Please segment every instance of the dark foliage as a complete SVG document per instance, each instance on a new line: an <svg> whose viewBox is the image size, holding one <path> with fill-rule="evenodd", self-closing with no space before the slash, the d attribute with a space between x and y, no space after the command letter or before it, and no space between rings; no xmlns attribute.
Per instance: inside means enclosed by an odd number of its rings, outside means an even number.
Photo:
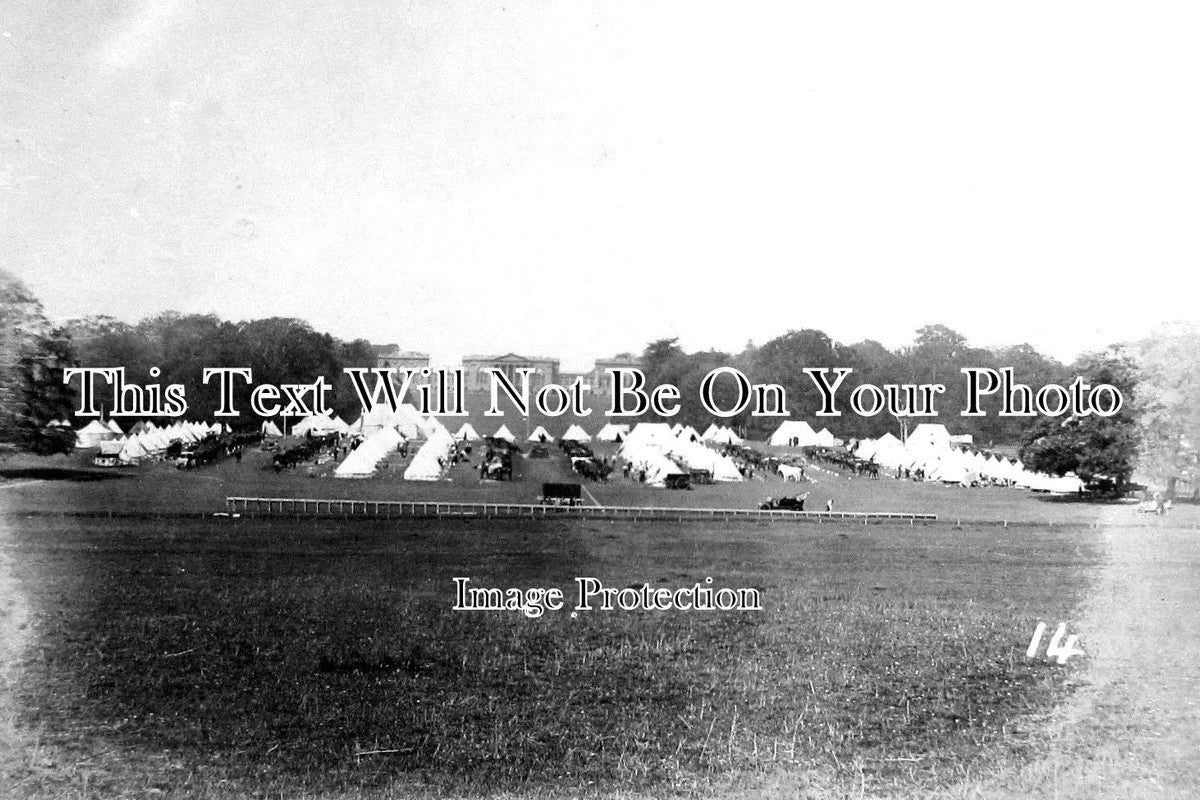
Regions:
<svg viewBox="0 0 1200 800"><path fill-rule="evenodd" d="M1110 417L1096 416L1040 417L1030 430L1020 452L1022 460L1028 468L1060 476L1072 471L1086 482L1104 478L1120 487L1129 481L1136 462L1138 443L1137 419L1131 404L1126 404L1118 413ZM1107 383L1118 388L1124 397L1133 397L1136 380L1134 367L1123 353L1116 351L1106 354L1088 354L1074 365L1089 384Z"/></svg>

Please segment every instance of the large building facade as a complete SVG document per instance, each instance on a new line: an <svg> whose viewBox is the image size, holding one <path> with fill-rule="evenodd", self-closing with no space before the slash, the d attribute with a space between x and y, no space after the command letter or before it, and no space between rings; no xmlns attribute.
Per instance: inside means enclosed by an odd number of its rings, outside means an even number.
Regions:
<svg viewBox="0 0 1200 800"><path fill-rule="evenodd" d="M398 388L402 385L401 370L409 369L418 371L413 376L410 386L420 386L430 383L430 376L423 374L421 370L430 369L430 356L426 353L402 350L397 344L375 345L376 357L376 368L393 369L393 384ZM411 396L407 400L411 402Z"/></svg>
<svg viewBox="0 0 1200 800"><path fill-rule="evenodd" d="M376 367L387 369L412 369L420 371L429 368L430 361L429 354L402 350L397 344L375 345Z"/></svg>
<svg viewBox="0 0 1200 800"><path fill-rule="evenodd" d="M462 373L466 391L488 391L491 387L491 369L502 373L519 388L519 369L531 369L530 386L534 392L549 383L569 384L577 377L582 378L597 397L610 397L612 392L612 380L607 370L614 368L641 368L641 358L628 353L618 354L610 358L596 359L592 370L579 374L562 372L559 358L523 355L510 352L498 355L467 355L462 358ZM409 369L418 370L431 369L429 354L403 350L397 344L375 345L376 367L397 370ZM423 375L417 374L412 382L417 385L429 382Z"/></svg>
<svg viewBox="0 0 1200 800"><path fill-rule="evenodd" d="M498 370L509 378L518 389L520 387L518 370L524 368L534 370L530 375L530 388L535 391L546 384L559 382L559 358L523 356L512 352L501 355L471 355L463 357L462 364L465 386L468 391L485 391L491 388L491 370Z"/></svg>
<svg viewBox="0 0 1200 800"><path fill-rule="evenodd" d="M621 368L628 369L641 367L641 358L628 353L620 353L610 358L596 359L592 370L587 377L593 389L594 396L606 398L611 397L613 390L612 376L607 370L615 368Z"/></svg>

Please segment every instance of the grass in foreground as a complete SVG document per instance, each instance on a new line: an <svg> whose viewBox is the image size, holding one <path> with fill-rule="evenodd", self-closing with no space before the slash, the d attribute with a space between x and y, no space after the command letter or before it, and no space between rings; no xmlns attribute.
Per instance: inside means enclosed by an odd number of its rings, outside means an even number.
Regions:
<svg viewBox="0 0 1200 800"><path fill-rule="evenodd" d="M854 783L935 783L979 768L1029 741L1021 720L1059 697L1067 669L1025 660L1024 651L1036 620L1069 620L1095 558L1087 531L1032 529L989 530L836 526L418 522L408 524L86 520L20 519L17 556L38 615L38 659L28 666L25 723L62 752L84 752L85 768L68 779L98 790L124 788L120 760L133 758L139 782L179 796L338 790L416 782L431 793L521 790L552 794L599 786L656 793L709 780L774 771L819 770ZM567 610L532 621L517 614L451 612L456 574L489 586L570 586L575 575L595 575L610 585L687 585L711 575L718 584L762 589L765 611L735 614L593 612L571 619ZM56 788L33 778L23 785L30 795Z"/></svg>

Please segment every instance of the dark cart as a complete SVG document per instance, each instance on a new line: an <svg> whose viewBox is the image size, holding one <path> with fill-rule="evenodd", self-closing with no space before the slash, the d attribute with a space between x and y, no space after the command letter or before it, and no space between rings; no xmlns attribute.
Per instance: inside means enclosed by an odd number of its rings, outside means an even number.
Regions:
<svg viewBox="0 0 1200 800"><path fill-rule="evenodd" d="M671 489L687 490L691 489L691 475L687 474L672 474L666 476L664 482L666 488Z"/></svg>
<svg viewBox="0 0 1200 800"><path fill-rule="evenodd" d="M580 484L568 483L544 483L541 501L542 505L556 505L575 506L582 505L582 488Z"/></svg>

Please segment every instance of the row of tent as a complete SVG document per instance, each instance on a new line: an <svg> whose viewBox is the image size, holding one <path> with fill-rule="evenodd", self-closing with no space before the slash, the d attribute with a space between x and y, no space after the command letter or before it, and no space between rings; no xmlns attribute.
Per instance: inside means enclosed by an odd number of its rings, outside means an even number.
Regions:
<svg viewBox="0 0 1200 800"><path fill-rule="evenodd" d="M129 465L160 457L172 443L194 444L209 436L229 432L229 428L218 423L189 422L181 421L162 427L155 426L152 422L138 423L130 429L130 434L98 441L97 463ZM77 446L79 441L77 433Z"/></svg>
<svg viewBox="0 0 1200 800"><path fill-rule="evenodd" d="M644 476L645 483L651 486L664 486L671 475L684 474L681 464L689 470L704 470L710 473L714 481L725 482L742 481L742 476L732 459L700 443L722 443L712 437L717 433L716 425L707 440L690 427L678 426L672 427L662 423L638 423L624 439L618 452L619 456ZM732 435L728 428L723 430Z"/></svg>
<svg viewBox="0 0 1200 800"><path fill-rule="evenodd" d="M112 418L106 421L96 420L91 421L76 433L75 445L76 449L87 449L99 447L103 443L120 439L126 434ZM70 427L70 423L63 421L51 425Z"/></svg>
<svg viewBox="0 0 1200 800"><path fill-rule="evenodd" d="M302 436L309 434L320 435L335 433L346 435L360 435L367 438L384 429L393 429L405 439L428 438L440 433L449 433L444 425L434 417L421 415L411 404L401 404L393 411L387 406L377 406L362 414L354 423L347 423L339 417L326 415L305 417L292 428L291 434ZM263 427L263 433L268 436L279 435L278 425L267 421Z"/></svg>
<svg viewBox="0 0 1200 800"><path fill-rule="evenodd" d="M693 442L710 442L716 444L741 444L744 440L737 436L731 429L712 425L702 434L696 431L693 427L680 425L667 426L663 423L653 423L664 425L673 437L680 437ZM577 424L571 424L559 440L585 443L595 440L600 441L622 443L633 429L627 424L606 423L594 437ZM475 441L482 438L470 423L464 423L454 435L455 441ZM552 442L556 439L540 424L526 438L526 442ZM506 425L502 425L490 436L515 443L516 438ZM648 424L639 422L639 426Z"/></svg>
<svg viewBox="0 0 1200 800"><path fill-rule="evenodd" d="M300 420L291 431L294 435L359 434L365 439L334 472L341 477L358 477L372 474L384 457L406 441L421 438L425 440L404 474L407 480L437 480L456 441L478 441L481 437L468 421L453 434L435 417L422 415L410 404L401 404L394 412L385 406L366 412L354 423L347 423L336 416L311 416ZM1084 486L1076 476L1055 477L1026 470L1021 462L957 448L962 439L951 436L943 424L920 424L904 442L891 434L858 442L853 455L892 470L922 471L927 480L965 484L982 477L1044 492L1074 493ZM679 463L692 470L707 470L717 482L742 480L733 461L702 444L741 444L743 440L729 428L712 424L701 434L689 425L644 422L634 425L607 423L594 437L599 441L622 443L619 455L637 470L644 471L647 483L662 486L668 476L682 473ZM174 442L194 443L210 435L230 431L226 424L181 421L158 427L151 421L137 422L126 434L114 420L92 420L76 433L76 448L100 448L98 457L127 465L159 456ZM841 445L826 428L818 433L805 421L787 420L769 438L769 444L796 447ZM589 442L594 438L575 423L560 438L565 441ZM525 440L531 442L551 442L555 439L540 424ZM503 423L491 436L511 442L518 438ZM274 421L264 421L261 432L268 436L282 435ZM71 427L67 421L52 424Z"/></svg>
<svg viewBox="0 0 1200 800"><path fill-rule="evenodd" d="M406 439L429 438L438 433L450 432L435 416L422 416L412 404L400 404L394 412L388 406L378 406L360 416L354 423L347 423L336 416L312 416L303 418L290 432L294 435L303 436L310 432L317 435L334 432L345 435L360 435L366 438L385 428L393 428ZM703 433L697 432L693 427L677 424L669 428L673 436L682 436L690 440L718 444L740 444L744 441L731 429L713 424ZM594 440L621 443L631 431L631 425L608 423L594 437L577 424L572 424L560 438L564 441L589 442ZM477 441L483 438L469 421L451 435L454 441ZM528 442L552 442L556 439L540 424L524 440ZM514 443L519 438L503 423L491 436ZM279 436L283 434L273 421L265 421L262 426L264 436Z"/></svg>
<svg viewBox="0 0 1200 800"><path fill-rule="evenodd" d="M1078 477L1071 475L1056 477L1027 470L1020 461L958 449L943 425L918 425L905 443L890 433L878 439L861 440L852 452L857 458L874 462L885 468L923 473L926 480L947 483L968 484L979 479L988 479L1042 492L1073 493L1080 491L1084 485Z"/></svg>
<svg viewBox="0 0 1200 800"><path fill-rule="evenodd" d="M394 411L383 405L363 414L352 424L335 415L316 415L303 418L288 432L294 436L337 434L369 436L385 428L392 428L405 439L430 438L436 434L449 432L447 428L433 416L423 416L410 404L402 404ZM124 441L127 435L113 419L105 421L93 420L76 433L76 448L97 448L103 442ZM727 427L712 424L701 434L692 427L677 424L669 428L671 435L692 441L719 444L741 444L744 440ZM625 424L607 423L594 437L577 424L572 424L560 438L565 441L589 442L593 440L621 443L629 434L632 426ZM151 422L138 422L129 431L129 435L158 431L178 432L198 430L206 424L178 422L160 427ZM476 441L482 438L470 422L463 424L451 437L456 441ZM529 442L552 442L556 439L540 424L525 440ZM266 420L260 425L263 436L282 436L283 432L274 420ZM518 437L503 423L491 436L515 443ZM228 431L229 427L213 422L205 428L214 432ZM71 427L67 421L52 424Z"/></svg>
<svg viewBox="0 0 1200 800"><path fill-rule="evenodd" d="M701 444L702 436L693 429L677 425L673 428L663 423L640 423L633 427L626 425L607 425L596 435L599 440L622 442L618 455L630 464L632 469L644 473L645 482L652 486L663 486L669 476L683 474L685 470L704 470L710 473L715 481L729 482L742 480L742 476L733 460ZM470 423L466 423L452 436L444 427L432 429L404 472L404 480L437 480L442 476L457 442L480 439ZM361 478L373 475L383 460L403 443L415 437L406 436L397 426L385 426L371 432L357 448L352 451L334 471L336 478ZM585 442L593 439L581 427L572 425L561 439ZM540 427L529 435L528 441L551 441L550 434ZM503 424L492 436L512 442L515 438Z"/></svg>
<svg viewBox="0 0 1200 800"><path fill-rule="evenodd" d="M341 478L362 478L371 476L387 456L397 450L407 439L394 427L384 427L369 434L359 446L352 450L334 471L334 476ZM456 440L443 428L434 430L416 452L403 474L404 480L432 481L440 479L448 460L456 445Z"/></svg>

